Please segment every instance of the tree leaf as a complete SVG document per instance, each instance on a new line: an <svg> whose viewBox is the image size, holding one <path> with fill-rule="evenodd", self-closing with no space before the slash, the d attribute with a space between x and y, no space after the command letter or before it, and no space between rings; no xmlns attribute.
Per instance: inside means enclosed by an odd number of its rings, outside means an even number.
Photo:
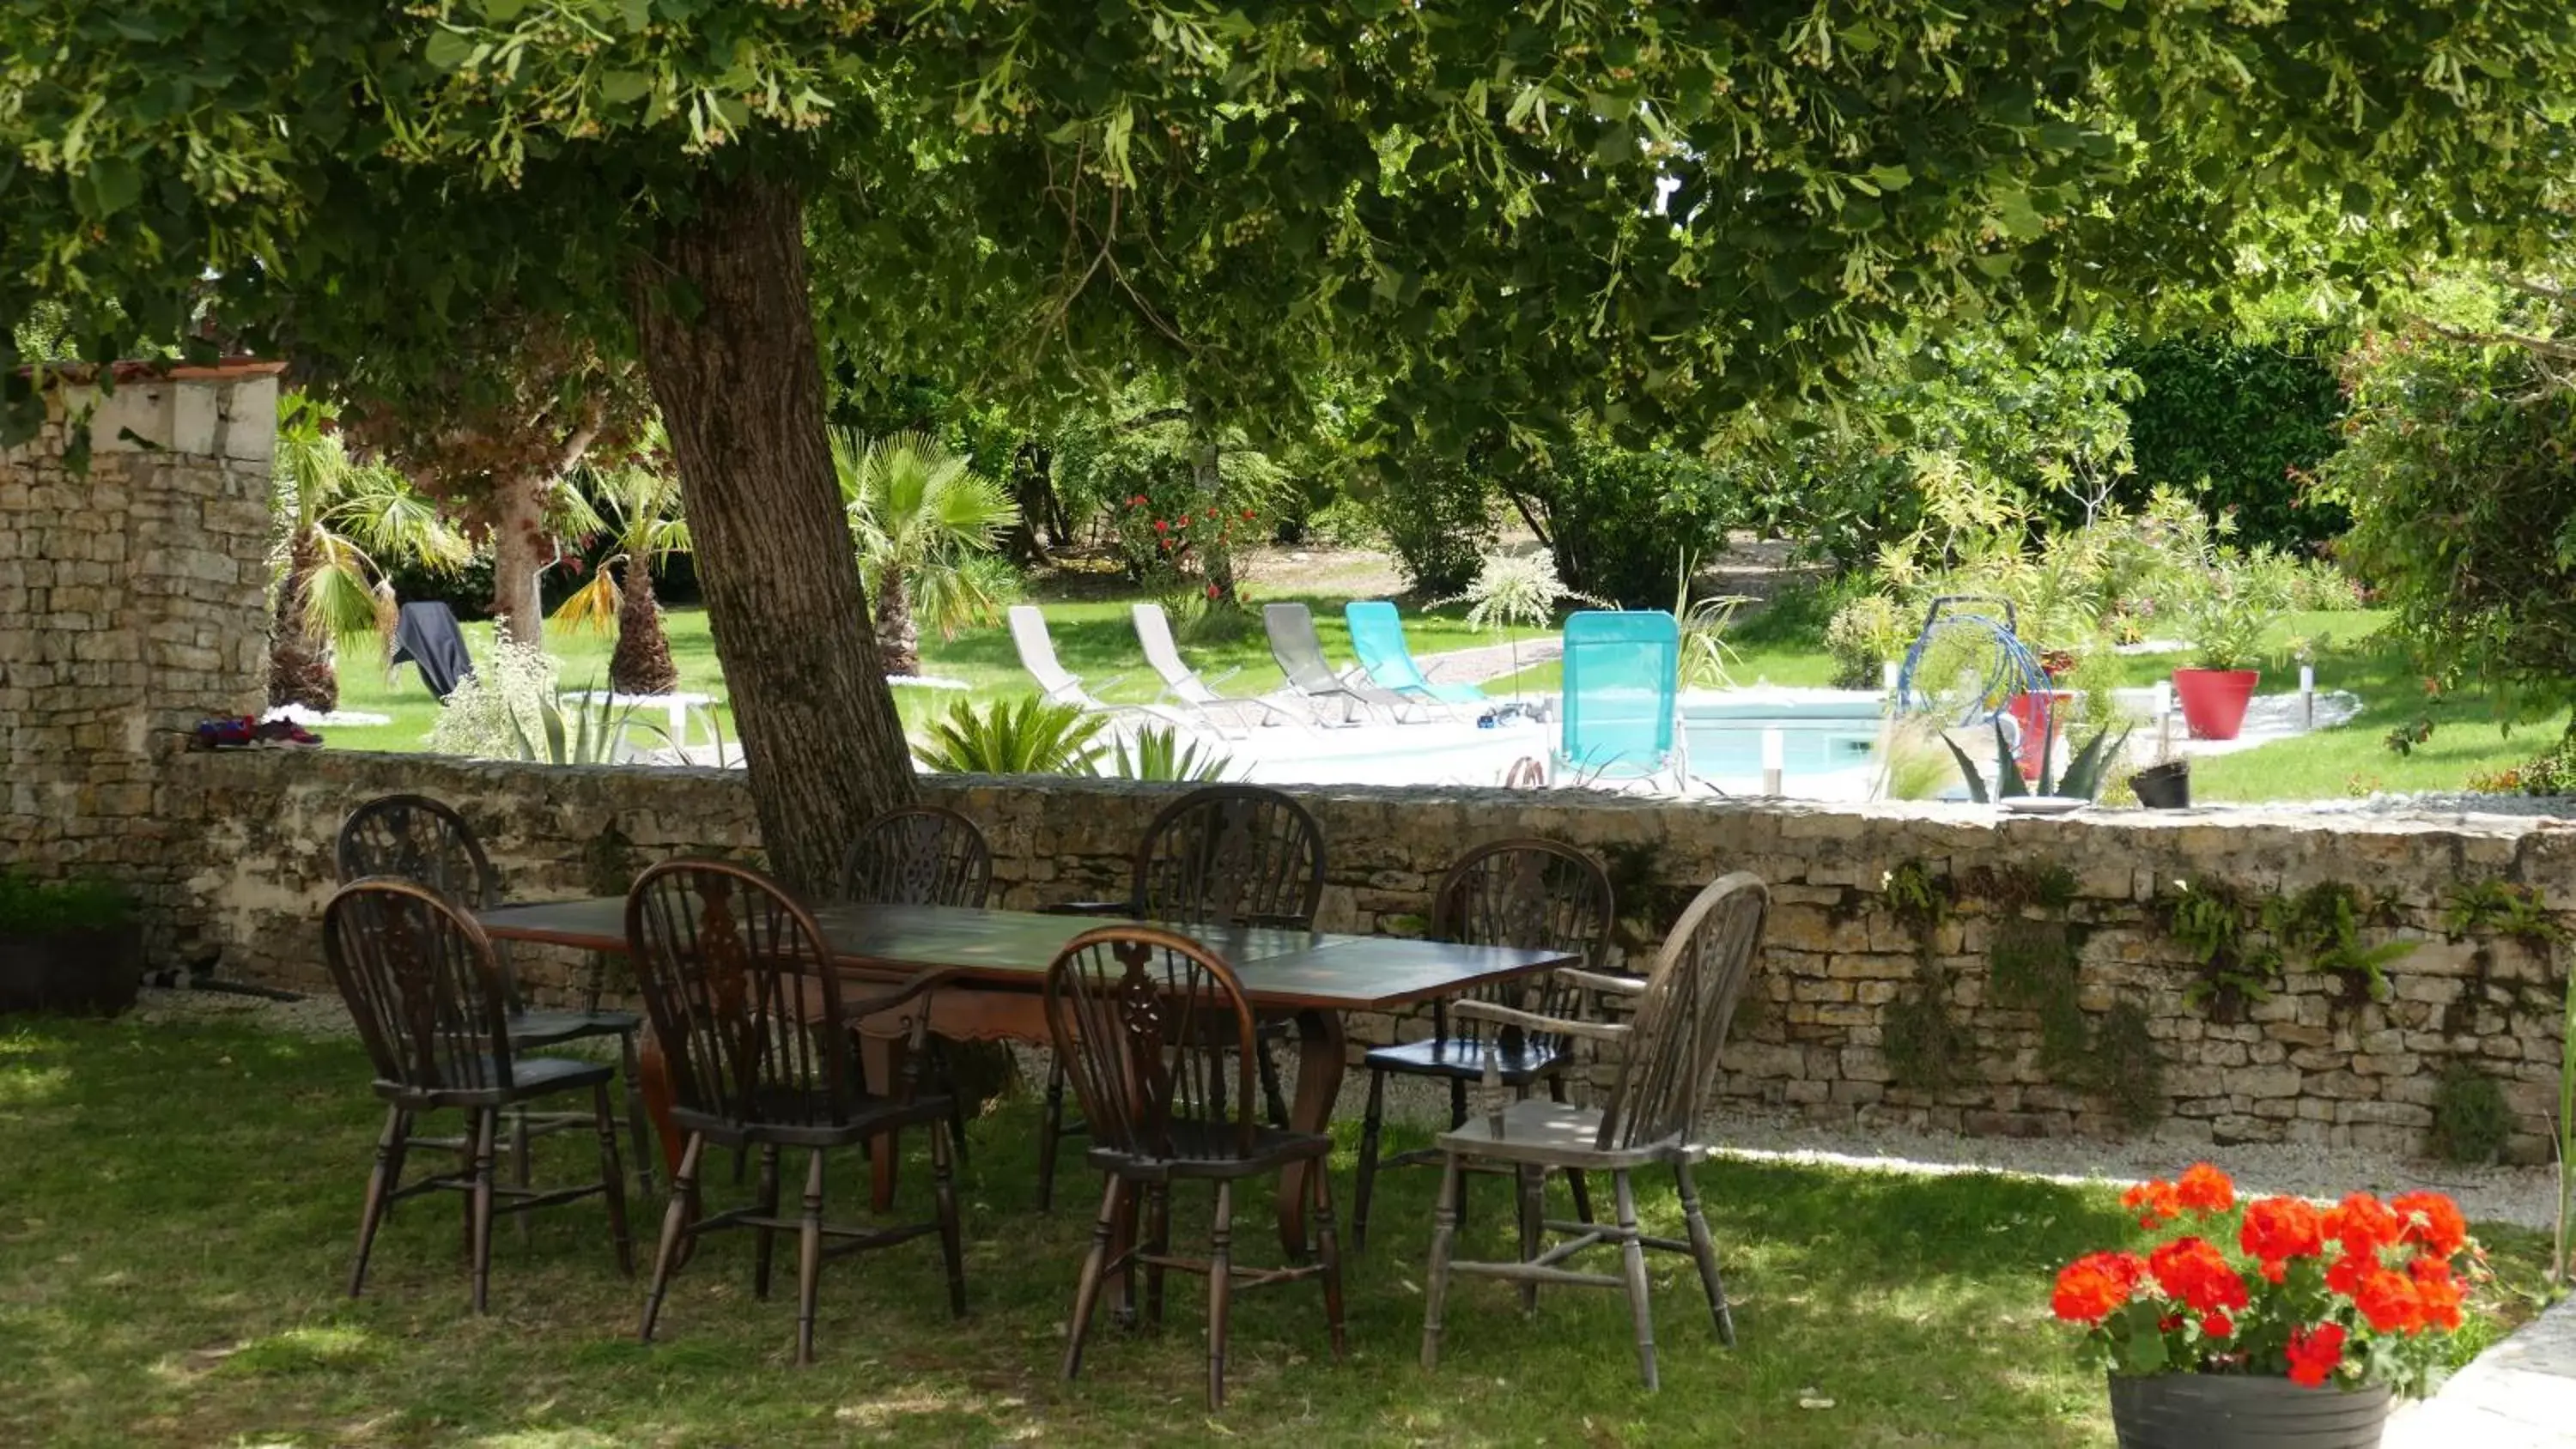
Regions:
<svg viewBox="0 0 2576 1449"><path fill-rule="evenodd" d="M479 49L471 36L442 27L431 34L424 48L424 56L430 65L442 71L455 71L463 68Z"/></svg>
<svg viewBox="0 0 2576 1449"><path fill-rule="evenodd" d="M141 195L142 179L139 169L130 161L122 157L102 157L91 166L88 176L95 216L102 219L111 216L136 202Z"/></svg>

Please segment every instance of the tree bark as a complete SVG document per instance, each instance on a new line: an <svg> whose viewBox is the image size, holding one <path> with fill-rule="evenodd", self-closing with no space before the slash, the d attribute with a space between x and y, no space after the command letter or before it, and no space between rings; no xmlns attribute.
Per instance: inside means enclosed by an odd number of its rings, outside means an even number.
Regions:
<svg viewBox="0 0 2576 1449"><path fill-rule="evenodd" d="M308 605L308 581L321 559L321 549L309 530L298 533L291 544L287 572L280 585L272 626L267 702L272 708L295 704L325 714L336 708L337 684L329 640L314 636L305 617Z"/></svg>
<svg viewBox="0 0 2576 1449"><path fill-rule="evenodd" d="M770 869L797 890L819 893L833 886L841 851L872 815L914 797L913 768L881 663L826 441L819 353L813 328L799 199L791 190L762 178L710 178L700 186L697 211L663 235L651 270L636 278L635 313L646 370L678 464L717 655L727 682Z"/></svg>
<svg viewBox="0 0 2576 1449"><path fill-rule="evenodd" d="M494 572L492 608L497 621L507 620L502 637L533 647L542 646L543 612L539 579L552 560L546 551L543 502L548 480L534 475L497 481L491 501Z"/></svg>
<svg viewBox="0 0 2576 1449"><path fill-rule="evenodd" d="M919 676L918 631L904 580L890 567L878 581L875 603L874 626L885 672L891 675Z"/></svg>
<svg viewBox="0 0 2576 1449"><path fill-rule="evenodd" d="M617 621L617 638L609 668L611 690L619 693L649 695L675 692L680 682L652 585L649 569L640 558L628 557L623 565Z"/></svg>
<svg viewBox="0 0 2576 1449"><path fill-rule="evenodd" d="M1202 393L1193 388L1189 398L1187 447L1196 508L1216 514L1217 533L1203 535L1200 551L1202 569L1208 582L1208 603L1210 608L1236 608L1240 603L1232 558L1223 534L1229 532L1232 512L1224 496L1220 448L1214 404Z"/></svg>

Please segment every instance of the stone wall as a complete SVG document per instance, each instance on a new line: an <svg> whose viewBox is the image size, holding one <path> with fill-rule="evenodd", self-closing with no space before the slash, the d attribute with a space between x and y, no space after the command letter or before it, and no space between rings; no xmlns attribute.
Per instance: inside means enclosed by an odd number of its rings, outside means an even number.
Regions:
<svg viewBox="0 0 2576 1449"><path fill-rule="evenodd" d="M2455 942L2442 929L2457 884L2514 882L2566 902L2576 832L2500 816L2435 821L2245 812L2003 820L1981 807L1688 805L1585 794L1342 789L1303 792L1327 834L1330 877L1319 925L1335 931L1410 930L1445 862L1471 844L1511 835L1548 834L1602 854L1628 902L1667 919L1692 888L1729 868L1756 870L1776 891L1767 951L1726 1061L1729 1096L1791 1106L1818 1119L1887 1121L2006 1134L2119 1133L2144 1128L2182 1143L2290 1141L2412 1150L2423 1146L2443 1072L2472 1069L2499 1083L2513 1120L2510 1156L2542 1158L2559 1054L2559 953L2482 928ZM515 897L539 898L614 889L636 865L678 850L750 850L757 832L741 777L721 772L558 769L326 751L316 756L191 757L164 796L171 818L204 820L207 836L180 884L192 926L223 946L226 974L325 990L313 923L329 888L331 834L347 809L376 793L417 790L454 802L479 826ZM1012 782L930 779L926 791L981 821L995 844L1000 904L1019 906L1119 894L1131 841L1173 788L1093 781ZM2249 896L2240 919L2255 924L2260 899L2336 882L2363 894L2362 945L2404 944L2379 1002L2292 950L2267 1001L2188 1001L2200 965L2164 922L2177 882L2229 885ZM1924 1051L1900 1071L1901 1040L1926 1041L1950 1082L1924 1086ZM1936 913L1901 908L1909 884L1942 903ZM1408 1028L1382 1021L1354 1023L1355 1039ZM2258 954L2271 937L2254 928L2243 945Z"/></svg>
<svg viewBox="0 0 2576 1449"><path fill-rule="evenodd" d="M256 711L263 693L271 454L277 402L275 364L249 364L127 376L108 393L89 385L58 385L47 394L48 421L34 442L0 453L0 760L6 760L6 810L0 810L0 860L46 875L95 872L120 880L151 906L149 945L157 954L174 950L167 863L188 834L161 805L162 771L203 716ZM64 460L85 429L90 458L85 473Z"/></svg>

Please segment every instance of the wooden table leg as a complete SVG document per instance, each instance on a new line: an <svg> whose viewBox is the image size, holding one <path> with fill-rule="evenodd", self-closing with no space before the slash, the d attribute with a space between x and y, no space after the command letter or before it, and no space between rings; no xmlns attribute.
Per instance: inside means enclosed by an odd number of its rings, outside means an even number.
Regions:
<svg viewBox="0 0 2576 1449"><path fill-rule="evenodd" d="M1291 1107L1290 1128L1296 1132L1327 1133L1346 1068L1346 1038L1340 1013L1307 1009L1296 1017L1300 1046L1300 1062L1295 1098ZM1310 1165L1296 1162L1285 1170L1277 1193L1281 1244L1292 1260L1305 1258L1310 1250L1306 1206L1311 1194L1305 1179ZM1311 1170L1329 1171L1328 1162L1317 1162Z"/></svg>
<svg viewBox="0 0 2576 1449"><path fill-rule="evenodd" d="M637 1088L664 1159L666 1182L676 1179L682 1147L682 1139L673 1119L674 1093L666 1058L648 1025L640 1034Z"/></svg>
<svg viewBox="0 0 2576 1449"><path fill-rule="evenodd" d="M871 1093L890 1096L894 1094L900 1043L891 1037L857 1032L862 1078ZM891 1210L896 1190L900 1145L898 1134L888 1133L869 1140L872 1210L881 1214Z"/></svg>

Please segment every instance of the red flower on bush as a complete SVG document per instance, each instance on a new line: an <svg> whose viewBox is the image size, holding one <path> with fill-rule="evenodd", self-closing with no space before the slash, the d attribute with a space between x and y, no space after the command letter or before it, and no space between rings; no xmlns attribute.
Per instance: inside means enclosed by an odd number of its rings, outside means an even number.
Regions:
<svg viewBox="0 0 2576 1449"><path fill-rule="evenodd" d="M2298 1198L2276 1196L2252 1201L2247 1206L2240 1234L2240 1247L2261 1262L2265 1276L2275 1282L2281 1281L2280 1266L2289 1259L2318 1256L2323 1252L2324 1236L2321 1213L2311 1204Z"/></svg>
<svg viewBox="0 0 2576 1449"><path fill-rule="evenodd" d="M2141 1227L2151 1231L2182 1214L2177 1187L2164 1179L2155 1179L2135 1185L2124 1194L2121 1201L2124 1207L2136 1212Z"/></svg>
<svg viewBox="0 0 2576 1449"><path fill-rule="evenodd" d="M2159 1246L2149 1257L2150 1270L2161 1289L2202 1314L2245 1307L2251 1299L2243 1279L2216 1247L2198 1236L2187 1236Z"/></svg>
<svg viewBox="0 0 2576 1449"><path fill-rule="evenodd" d="M2382 1269L2368 1273L2353 1296L2359 1312L2376 1332L2411 1334L2420 1332L2424 1325L2424 1309L2414 1281L2406 1275Z"/></svg>
<svg viewBox="0 0 2576 1449"><path fill-rule="evenodd" d="M2052 1310L2058 1318L2071 1322L2096 1324L2125 1303L2145 1276L2146 1264L2135 1255L2123 1252L2095 1252L2078 1259L2060 1272L2052 1298Z"/></svg>
<svg viewBox="0 0 2576 1449"><path fill-rule="evenodd" d="M1253 520L1256 515L1256 511L1251 508L1244 508L1241 512L1242 519L1248 522Z"/></svg>
<svg viewBox="0 0 2576 1449"><path fill-rule="evenodd" d="M1131 509L1145 507L1149 501L1147 495L1139 494L1131 496L1128 505Z"/></svg>
<svg viewBox="0 0 2576 1449"><path fill-rule="evenodd" d="M2225 1312L2211 1312L2204 1315L2201 1320L2201 1327L2204 1335L2211 1338L2226 1338L2234 1333L2234 1322Z"/></svg>
<svg viewBox="0 0 2576 1449"><path fill-rule="evenodd" d="M2397 1195L2389 1200L2389 1207L2405 1221L2400 1230L2400 1241L2416 1244L2423 1252L2442 1260L2456 1254L2467 1241L2468 1231L2464 1215L2451 1199L2441 1193L2417 1191Z"/></svg>
<svg viewBox="0 0 2576 1449"><path fill-rule="evenodd" d="M2181 1207L2200 1214L2223 1214L2234 1207L2236 1196L2232 1181L2222 1170L2204 1161L2194 1165L2183 1173L2176 1183L2176 1195Z"/></svg>
<svg viewBox="0 0 2576 1449"><path fill-rule="evenodd" d="M2374 1259L2379 1250L2395 1244L2404 1225L2399 1216L2373 1194L2355 1191L2325 1213L2324 1228L2327 1235L2340 1241L2349 1255Z"/></svg>
<svg viewBox="0 0 2576 1449"><path fill-rule="evenodd" d="M1214 583L1206 585L1205 593L1207 598L1212 599L1218 598L1220 594L1219 586Z"/></svg>
<svg viewBox="0 0 2576 1449"><path fill-rule="evenodd" d="M2409 1264L2408 1272L2421 1306L2424 1324L2446 1331L2458 1329L2463 1321L2462 1304L2464 1296L2463 1286L2446 1262L2438 1258L2419 1256Z"/></svg>
<svg viewBox="0 0 2576 1449"><path fill-rule="evenodd" d="M2313 1327L2298 1327L2291 1330L2287 1346L2288 1376L2293 1383L2312 1388L2325 1386L2340 1363L2346 1336L2344 1327L2329 1323Z"/></svg>
<svg viewBox="0 0 2576 1449"><path fill-rule="evenodd" d="M1153 521L1152 526L1157 533L1167 532L1170 526L1167 520L1158 518Z"/></svg>

